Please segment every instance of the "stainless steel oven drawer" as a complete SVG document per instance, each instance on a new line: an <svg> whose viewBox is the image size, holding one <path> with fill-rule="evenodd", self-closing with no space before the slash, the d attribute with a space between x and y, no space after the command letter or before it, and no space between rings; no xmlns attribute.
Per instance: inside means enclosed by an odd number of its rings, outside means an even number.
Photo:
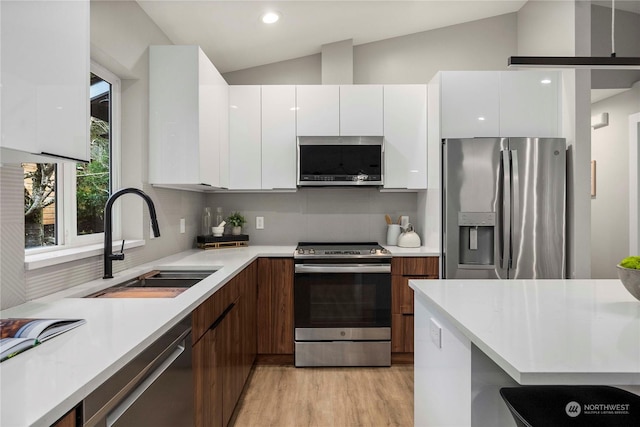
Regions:
<svg viewBox="0 0 640 427"><path fill-rule="evenodd" d="M391 339L391 327L378 327L376 328L295 328L295 341L382 341Z"/></svg>
<svg viewBox="0 0 640 427"><path fill-rule="evenodd" d="M391 345L390 341L366 341L362 342L340 341L333 341L329 342L295 342L295 367L344 366L391 366Z"/></svg>

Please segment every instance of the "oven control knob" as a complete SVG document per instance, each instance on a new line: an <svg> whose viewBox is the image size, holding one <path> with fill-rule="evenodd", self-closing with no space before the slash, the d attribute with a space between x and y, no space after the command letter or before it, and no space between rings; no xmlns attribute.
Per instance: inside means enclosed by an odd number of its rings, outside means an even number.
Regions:
<svg viewBox="0 0 640 427"><path fill-rule="evenodd" d="M390 252L385 248L384 248L380 250L380 253L384 254L388 254Z"/></svg>
<svg viewBox="0 0 640 427"><path fill-rule="evenodd" d="M375 254L376 253L376 249L371 249L370 252L371 254Z"/></svg>
<svg viewBox="0 0 640 427"><path fill-rule="evenodd" d="M297 250L298 255L299 254L304 254L304 249L300 248Z"/></svg>
<svg viewBox="0 0 640 427"><path fill-rule="evenodd" d="M315 254L315 250L313 249L309 249L308 253L311 254Z"/></svg>

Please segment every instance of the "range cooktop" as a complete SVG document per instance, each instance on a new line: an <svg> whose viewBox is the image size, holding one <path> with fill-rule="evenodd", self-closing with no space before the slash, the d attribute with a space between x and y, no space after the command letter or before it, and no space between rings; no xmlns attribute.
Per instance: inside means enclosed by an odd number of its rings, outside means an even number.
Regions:
<svg viewBox="0 0 640 427"><path fill-rule="evenodd" d="M370 257L391 258L391 253L376 242L299 242L293 258L305 258L312 257L316 258L320 257L325 258L372 258Z"/></svg>

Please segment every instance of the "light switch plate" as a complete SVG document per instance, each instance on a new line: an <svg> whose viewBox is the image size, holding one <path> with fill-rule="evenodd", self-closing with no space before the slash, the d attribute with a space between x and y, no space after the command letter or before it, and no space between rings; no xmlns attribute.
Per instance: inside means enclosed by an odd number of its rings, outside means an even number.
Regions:
<svg viewBox="0 0 640 427"><path fill-rule="evenodd" d="M183 234L186 232L186 223L185 218L180 218L180 233Z"/></svg>
<svg viewBox="0 0 640 427"><path fill-rule="evenodd" d="M437 348L441 349L442 347L442 327L432 318L430 318L429 327L430 331L430 335L431 341L435 344Z"/></svg>
<svg viewBox="0 0 640 427"><path fill-rule="evenodd" d="M264 229L264 217L260 216L257 216L256 219L256 229Z"/></svg>

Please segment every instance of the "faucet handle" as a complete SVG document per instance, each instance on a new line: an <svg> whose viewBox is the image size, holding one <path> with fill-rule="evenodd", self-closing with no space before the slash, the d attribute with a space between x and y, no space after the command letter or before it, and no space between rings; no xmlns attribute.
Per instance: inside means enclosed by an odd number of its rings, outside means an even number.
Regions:
<svg viewBox="0 0 640 427"><path fill-rule="evenodd" d="M124 248L125 240L123 240L122 243L120 252L110 254L109 257L109 259L114 260L124 260L125 256L124 252Z"/></svg>

